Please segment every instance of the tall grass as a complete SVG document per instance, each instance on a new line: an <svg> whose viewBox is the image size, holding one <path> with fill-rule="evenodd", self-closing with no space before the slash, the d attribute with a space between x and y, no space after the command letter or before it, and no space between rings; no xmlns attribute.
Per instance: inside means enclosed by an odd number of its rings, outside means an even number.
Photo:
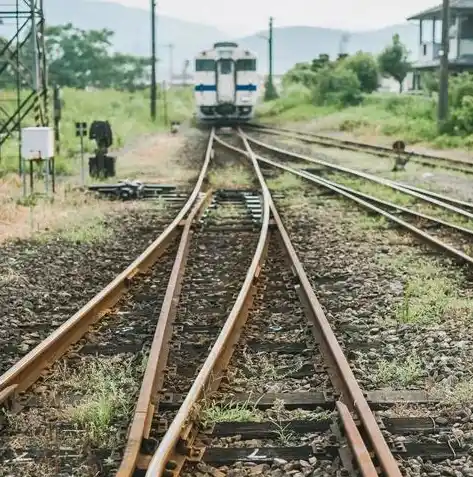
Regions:
<svg viewBox="0 0 473 477"><path fill-rule="evenodd" d="M438 148L465 147L470 148L473 144L473 135L439 135L437 131L436 114L436 100L429 97L390 93L375 93L365 96L361 105L340 109L333 107L318 107L314 103L307 88L287 89L277 100L259 105L257 111L257 116L266 122L279 123L301 121L307 121L317 119L322 129L343 131L358 134L366 134L390 136L401 138L411 144L418 143L427 143Z"/></svg>
<svg viewBox="0 0 473 477"><path fill-rule="evenodd" d="M60 133L61 155L55 160L58 174L71 172L71 159L78 154L80 147L79 139L75 137L75 122L81 121L89 124L95 120L109 120L114 134L114 148L119 148L136 136L164 128L164 104L161 98L158 103L158 121L154 124L150 119L150 110L149 91L139 91L131 93L112 90L98 90L92 91L76 90L65 88L63 92L63 106ZM191 117L193 110L193 95L191 89L175 89L167 92L167 100L168 116L170 120L183 120ZM7 141L2 148L2 159L0 163L0 175L16 171L18 166L18 140L14 138ZM14 91L0 91L0 106L9 113L13 112L16 104ZM34 126L34 118L31 113L22 123L22 127ZM87 152L93 152L96 142L85 139L85 147Z"/></svg>

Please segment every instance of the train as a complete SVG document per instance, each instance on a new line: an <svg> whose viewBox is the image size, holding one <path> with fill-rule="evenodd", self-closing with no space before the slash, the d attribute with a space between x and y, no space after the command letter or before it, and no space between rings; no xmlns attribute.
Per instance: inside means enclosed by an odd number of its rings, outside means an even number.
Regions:
<svg viewBox="0 0 473 477"><path fill-rule="evenodd" d="M238 44L233 42L216 42L212 48L201 52L195 57L194 85L195 95L195 115L198 125L225 126L232 126L248 122L253 119L258 91L257 56L252 52L244 48L240 48Z"/></svg>

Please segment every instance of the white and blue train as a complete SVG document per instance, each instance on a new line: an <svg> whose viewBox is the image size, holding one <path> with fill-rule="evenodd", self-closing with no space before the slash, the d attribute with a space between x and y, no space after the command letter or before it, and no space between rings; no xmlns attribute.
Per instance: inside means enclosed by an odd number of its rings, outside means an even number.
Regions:
<svg viewBox="0 0 473 477"><path fill-rule="evenodd" d="M232 125L247 122L253 118L258 90L257 60L256 55L232 42L220 42L214 44L212 49L202 51L195 59L195 71L194 75L196 112L197 119L200 124L221 125Z"/></svg>

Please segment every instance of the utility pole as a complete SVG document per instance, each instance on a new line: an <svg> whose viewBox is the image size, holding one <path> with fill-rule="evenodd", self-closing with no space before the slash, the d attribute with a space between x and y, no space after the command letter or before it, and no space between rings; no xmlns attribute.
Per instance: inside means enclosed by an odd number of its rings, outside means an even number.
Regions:
<svg viewBox="0 0 473 477"><path fill-rule="evenodd" d="M156 0L151 0L151 42L152 40L151 49L151 102L150 107L151 117L152 121L156 121L157 111L156 109L157 99L156 68Z"/></svg>
<svg viewBox="0 0 473 477"><path fill-rule="evenodd" d="M167 45L169 49L169 67L170 71L169 76L170 74L169 81L169 86L172 87L173 78L174 74L174 44L171 43Z"/></svg>
<svg viewBox="0 0 473 477"><path fill-rule="evenodd" d="M273 79L273 17L270 17L269 24L268 50L269 59L268 57L269 69L269 73L267 85L266 84L265 99L268 100L275 99L277 96L274 86Z"/></svg>
<svg viewBox="0 0 473 477"><path fill-rule="evenodd" d="M444 130L445 124L448 118L448 87L449 73L448 69L449 57L449 35L450 21L449 8L450 10L449 0L443 0L442 19L442 55L440 59L439 89L438 100L438 129L441 134Z"/></svg>

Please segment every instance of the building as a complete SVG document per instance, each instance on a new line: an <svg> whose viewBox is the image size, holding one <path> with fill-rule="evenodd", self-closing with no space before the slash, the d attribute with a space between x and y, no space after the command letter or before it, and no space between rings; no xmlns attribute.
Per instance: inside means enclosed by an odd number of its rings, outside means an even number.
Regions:
<svg viewBox="0 0 473 477"><path fill-rule="evenodd" d="M449 51L449 72L458 73L466 71L473 71L473 0L451 0L450 6ZM413 89L419 89L422 72L438 70L440 63L440 58L442 54L441 36L442 24L442 4L412 16L407 20L419 20L419 46L417 56L417 60L413 62Z"/></svg>

